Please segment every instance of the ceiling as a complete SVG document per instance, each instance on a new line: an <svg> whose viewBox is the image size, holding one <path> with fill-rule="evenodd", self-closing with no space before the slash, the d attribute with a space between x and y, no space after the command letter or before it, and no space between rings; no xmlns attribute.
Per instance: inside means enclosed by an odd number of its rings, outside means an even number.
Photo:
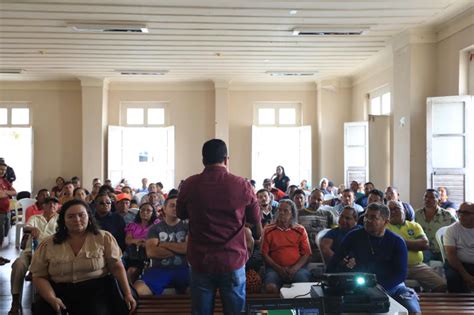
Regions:
<svg viewBox="0 0 474 315"><path fill-rule="evenodd" d="M115 70L168 70L166 74L151 80L182 80L287 81L314 81L322 78L351 74L362 64L389 45L394 35L413 27L438 25L474 5L473 0L347 0L343 1L297 0L266 1L208 0L86 0L12 1L0 0L0 69L23 69L22 75L0 74L0 80L50 79L84 77L127 79L132 76L123 76ZM147 34L131 34L76 32L67 26L72 23L146 24L149 29ZM369 27L367 34L358 36L294 36L293 28L322 27ZM271 77L267 71L315 72L315 76L295 77Z"/></svg>

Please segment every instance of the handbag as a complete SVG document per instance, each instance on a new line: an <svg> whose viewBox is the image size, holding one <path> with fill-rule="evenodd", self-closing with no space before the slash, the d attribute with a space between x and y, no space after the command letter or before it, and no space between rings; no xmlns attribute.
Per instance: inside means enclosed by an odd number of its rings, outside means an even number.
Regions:
<svg viewBox="0 0 474 315"><path fill-rule="evenodd" d="M145 248L142 246L138 246L134 244L127 246L126 251L127 260L128 259L134 261L144 261L148 259L147 257Z"/></svg>

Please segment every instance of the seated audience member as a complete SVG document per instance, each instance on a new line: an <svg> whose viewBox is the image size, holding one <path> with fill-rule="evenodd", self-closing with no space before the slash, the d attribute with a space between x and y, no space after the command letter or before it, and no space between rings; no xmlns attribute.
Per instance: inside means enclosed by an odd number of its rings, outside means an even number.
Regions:
<svg viewBox="0 0 474 315"><path fill-rule="evenodd" d="M59 198L63 189L65 182L65 181L63 177L57 177L55 181L56 185L51 190L51 196L54 197Z"/></svg>
<svg viewBox="0 0 474 315"><path fill-rule="evenodd" d="M10 225L8 217L9 217L10 205L10 197L14 196L17 194L15 189L14 189L9 181L4 178L5 174L6 174L7 166L4 162L0 162L0 249L3 243L4 237L7 233Z"/></svg>
<svg viewBox="0 0 474 315"><path fill-rule="evenodd" d="M265 287L265 291L271 293L278 293L281 287L284 283L303 282L308 282L310 278L310 272L305 267L311 256L311 250L308 239L308 236L304 227L296 223L296 208L294 203L288 199L284 199L280 201L276 216L276 222L265 227L263 235L262 248L262 253L266 266L264 281Z"/></svg>
<svg viewBox="0 0 474 315"><path fill-rule="evenodd" d="M73 184L74 188L74 189L79 188L83 188L85 192L86 195L90 194L88 193L90 192L86 189L82 187L81 180L78 176L75 176L71 178L71 183Z"/></svg>
<svg viewBox="0 0 474 315"><path fill-rule="evenodd" d="M276 188L284 192L286 192L289 186L290 180L290 179L285 173L284 167L280 165L276 167L276 173L272 175L271 180L273 181L275 188Z"/></svg>
<svg viewBox="0 0 474 315"><path fill-rule="evenodd" d="M0 158L0 164L4 164L7 166L5 174L1 177L4 178L6 180L11 184L16 180L16 177L14 169L11 166L7 165L4 158Z"/></svg>
<svg viewBox="0 0 474 315"><path fill-rule="evenodd" d="M306 193L301 189L296 189L291 197L291 199L295 204L296 208L298 212L306 208Z"/></svg>
<svg viewBox="0 0 474 315"><path fill-rule="evenodd" d="M286 192L286 196L289 196L290 198L291 200L291 198L294 193L298 188L298 186L294 185L290 185L287 190Z"/></svg>
<svg viewBox="0 0 474 315"><path fill-rule="evenodd" d="M86 197L86 202L91 203L93 203L96 197L99 193L101 186L102 186L100 182L96 182L93 186L91 193Z"/></svg>
<svg viewBox="0 0 474 315"><path fill-rule="evenodd" d="M390 186L386 188L385 193L385 198L388 205L389 200L390 201L398 201L402 203L405 212L406 220L410 221L414 221L415 215L413 207L408 203L400 201L399 194L397 188L393 187L394 186Z"/></svg>
<svg viewBox="0 0 474 315"><path fill-rule="evenodd" d="M148 257L152 259L152 267L147 269L140 280L135 283L135 287L140 295L161 295L164 289L169 285L173 285L178 293L185 293L189 283L189 267L186 259L187 245L188 223L179 219L176 214L176 204L177 196L173 195L166 199L164 207L164 220L150 228L146 242L146 250Z"/></svg>
<svg viewBox="0 0 474 315"><path fill-rule="evenodd" d="M350 189L353 191L355 200L357 200L365 195L363 192L359 191L359 183L356 181L352 181L350 184Z"/></svg>
<svg viewBox="0 0 474 315"><path fill-rule="evenodd" d="M321 254L323 255L325 263L327 264L333 256L335 251L339 246L342 240L346 234L354 229L361 228L357 224L357 220L358 216L357 212L354 207L349 206L345 206L340 214L338 222L339 226L328 231L322 238L320 244Z"/></svg>
<svg viewBox="0 0 474 315"><path fill-rule="evenodd" d="M303 179L300 184L299 189L303 190L305 193L305 194L309 195L310 193L310 187L307 181L308 180Z"/></svg>
<svg viewBox="0 0 474 315"><path fill-rule="evenodd" d="M163 219L163 215L162 208L165 200L163 195L161 193L155 192L149 192L147 196L148 196L148 202L152 204L155 208L157 212L158 218L158 219L162 220Z"/></svg>
<svg viewBox="0 0 474 315"><path fill-rule="evenodd" d="M100 229L110 232L115 238L122 252L125 248L125 222L122 216L115 212L111 212L111 208L112 202L110 198L107 194L100 194L96 197L95 204L95 218Z"/></svg>
<svg viewBox="0 0 474 315"><path fill-rule="evenodd" d="M148 179L143 177L141 181L142 185L140 188L136 189L136 193L146 193L150 192L148 190Z"/></svg>
<svg viewBox="0 0 474 315"><path fill-rule="evenodd" d="M128 224L125 229L126 235L125 242L127 246L126 249L126 255L125 259L127 268L127 274L131 283L134 283L145 266L145 262L147 259L145 247L145 243L149 230L153 224L157 217L156 211L152 205L148 203L140 205L139 211L136 215L133 222Z"/></svg>
<svg viewBox="0 0 474 315"><path fill-rule="evenodd" d="M34 215L40 214L44 213L43 212L42 206L45 200L45 199L49 197L49 191L46 189L40 189L37 194L36 199L37 201L32 205L25 209L25 215L24 222L28 222L29 218Z"/></svg>
<svg viewBox="0 0 474 315"><path fill-rule="evenodd" d="M124 186L123 188L122 186L121 193L127 194L131 196L133 195L133 192L131 187L129 186Z"/></svg>
<svg viewBox="0 0 474 315"><path fill-rule="evenodd" d="M447 228L444 238L444 245L446 252L447 260L445 264L445 268L447 281L448 291L454 293L471 292L474 288L474 203L466 202L460 205L458 213L459 221L453 224Z"/></svg>
<svg viewBox="0 0 474 315"><path fill-rule="evenodd" d="M346 206L350 206L356 210L357 214L362 213L364 210L361 206L355 203L354 194L352 190L350 189L344 189L342 192L341 198L341 202L333 207L338 213L341 213Z"/></svg>
<svg viewBox="0 0 474 315"><path fill-rule="evenodd" d="M137 213L135 212L130 211L131 195L126 193L121 193L116 196L116 213L120 214L123 218L125 222L126 225L133 222L135 219Z"/></svg>
<svg viewBox="0 0 474 315"><path fill-rule="evenodd" d="M12 301L11 308L8 314L13 315L21 314L22 312L21 301L24 279L30 265L32 257L33 242L32 239L39 243L40 243L47 237L52 235L56 232L57 222L58 199L54 197L42 197L37 199L42 201L41 206L42 213L30 217L23 229L24 233L30 233L30 236L24 249L12 265L11 282L11 287ZM46 190L45 190L48 194L50 193Z"/></svg>
<svg viewBox="0 0 474 315"><path fill-rule="evenodd" d="M330 194L332 193L328 190L328 186L329 180L326 178L322 178L320 181L319 186L319 190L325 195Z"/></svg>
<svg viewBox="0 0 474 315"><path fill-rule="evenodd" d="M280 200L286 196L285 192L284 192L279 189L275 187L272 187L272 180L268 178L263 180L263 188L272 193L275 201L279 201Z"/></svg>
<svg viewBox="0 0 474 315"><path fill-rule="evenodd" d="M114 237L109 233L98 229L91 217L89 205L81 200L73 200L63 205L57 221L58 226L57 231L54 235L45 239L40 245L33 256L30 268L33 278L33 283L42 299L35 301L35 313L43 315L64 313L75 314L117 314L115 307L119 304L117 300L113 300L111 293L114 286L110 273L115 277L123 293L125 303L133 314L136 304L129 287L125 270L121 261L121 252Z"/></svg>
<svg viewBox="0 0 474 315"><path fill-rule="evenodd" d="M369 205L371 203L384 204L383 196L384 196L383 192L377 189L374 189L369 192L368 201ZM358 223L359 225L363 225L364 223L364 217L366 209L364 212L360 213L359 216Z"/></svg>
<svg viewBox="0 0 474 315"><path fill-rule="evenodd" d="M264 189L260 189L257 193L257 198L261 214L262 220L261 219L262 227L263 227L268 224L272 223L276 211L276 207L273 207L271 203L271 199L270 192Z"/></svg>
<svg viewBox="0 0 474 315"><path fill-rule="evenodd" d="M368 201L370 192L376 188L372 182L368 182L364 184L364 195L356 199L356 203L363 207L363 208L367 207L367 206L370 202ZM382 198L383 200L383 196L382 194Z"/></svg>
<svg viewBox="0 0 474 315"><path fill-rule="evenodd" d="M62 190L60 194L59 200L60 204L63 204L70 200L74 199L73 193L74 191L74 186L72 182L66 182L64 185Z"/></svg>
<svg viewBox="0 0 474 315"><path fill-rule="evenodd" d="M444 209L448 211L455 216L456 214L457 205L453 202L449 200L449 193L447 188L443 186L439 186L441 187L438 187L439 199L439 206Z"/></svg>
<svg viewBox="0 0 474 315"><path fill-rule="evenodd" d="M364 218L364 228L355 230L348 233L339 246L329 264L327 270L329 272L359 272L374 273L379 284L385 289L388 294L407 309L409 313L419 313L421 312L416 293L412 289L405 286L404 282L407 272L407 248L403 239L385 228L389 221L389 210L385 205L377 203L372 203L367 206L366 214Z"/></svg>
<svg viewBox="0 0 474 315"><path fill-rule="evenodd" d="M423 250L427 250L429 247L429 242L422 228L418 223L406 220L402 203L398 201L392 200L387 204L390 211L390 222L387 226L387 228L404 239L408 252L408 268L407 279L417 280L425 290L428 290L434 292L444 292L446 289L446 281L436 272L430 267L423 262Z"/></svg>
<svg viewBox="0 0 474 315"><path fill-rule="evenodd" d="M102 185L101 180L100 178L94 178L92 181L92 186L96 185L97 184Z"/></svg>
<svg viewBox="0 0 474 315"><path fill-rule="evenodd" d="M316 237L319 232L324 229L333 227L336 223L336 218L329 206L323 205L323 192L318 189L314 189L309 198L309 207L305 209L298 211L297 218L298 223L304 227L309 237L312 253L311 262L321 262L321 255L316 242Z"/></svg>
<svg viewBox="0 0 474 315"><path fill-rule="evenodd" d="M437 191L433 189L426 189L424 196L424 207L415 211L415 221L421 225L429 241L429 250L423 251L424 258L424 262L428 262L431 260L442 260L439 247L435 237L436 232L442 227L450 225L456 221L455 217L448 211L439 207L439 195Z"/></svg>
<svg viewBox="0 0 474 315"><path fill-rule="evenodd" d="M79 188L75 188L73 192L73 198L77 200L81 200L86 201L87 196L86 191L84 188L78 187Z"/></svg>
<svg viewBox="0 0 474 315"><path fill-rule="evenodd" d="M135 201L137 200L132 198L131 202L130 203L130 210L133 210L131 209L135 210L139 209L139 205L137 201ZM138 212L137 210L136 212Z"/></svg>
<svg viewBox="0 0 474 315"><path fill-rule="evenodd" d="M106 186L108 186L113 189L112 185L112 181L109 179L105 179L104 184Z"/></svg>

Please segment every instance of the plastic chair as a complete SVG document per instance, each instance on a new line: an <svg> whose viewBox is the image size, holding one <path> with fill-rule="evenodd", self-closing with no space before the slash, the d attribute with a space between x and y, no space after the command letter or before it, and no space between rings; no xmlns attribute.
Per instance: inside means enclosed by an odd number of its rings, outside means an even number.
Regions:
<svg viewBox="0 0 474 315"><path fill-rule="evenodd" d="M316 243L321 253L321 257L323 262L326 267L327 263L324 258L324 256L321 251L320 244L322 239L327 232L331 230L332 229L327 228L322 230L316 235Z"/></svg>
<svg viewBox="0 0 474 315"><path fill-rule="evenodd" d="M29 198L25 198L25 199L18 200L16 203L16 214L17 218L16 225L16 231L15 246L18 250L20 244L21 236L21 231L25 224L24 217L25 219L26 210L27 208L36 203L36 199ZM19 212L20 207L22 210L22 214L20 217Z"/></svg>
<svg viewBox="0 0 474 315"><path fill-rule="evenodd" d="M442 259L443 263L444 263L446 259L446 255L444 247L444 236L448 226L444 226L439 229L438 230L435 235L436 240L439 246Z"/></svg>

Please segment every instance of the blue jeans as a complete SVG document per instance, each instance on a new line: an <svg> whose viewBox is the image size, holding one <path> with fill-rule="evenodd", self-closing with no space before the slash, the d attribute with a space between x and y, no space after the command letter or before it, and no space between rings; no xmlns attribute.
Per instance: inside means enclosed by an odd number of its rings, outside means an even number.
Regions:
<svg viewBox="0 0 474 315"><path fill-rule="evenodd" d="M192 315L214 315L214 301L217 288L219 291L223 307L224 314L229 315L240 314L245 308L246 277L245 272L245 266L231 272L215 274L211 273L198 273L191 268L191 285Z"/></svg>
<svg viewBox="0 0 474 315"><path fill-rule="evenodd" d="M269 283L275 284L278 287L282 287L283 283L309 282L311 277L311 274L309 270L304 267L298 270L295 274L292 281L283 281L278 273L272 268L267 265L266 267L264 281L265 285Z"/></svg>
<svg viewBox="0 0 474 315"><path fill-rule="evenodd" d="M396 286L390 290L387 290L387 293L395 300L408 310L409 313L421 313L421 309L419 304L419 300L418 296L414 290L410 288L406 287L404 283L400 283L400 284Z"/></svg>

